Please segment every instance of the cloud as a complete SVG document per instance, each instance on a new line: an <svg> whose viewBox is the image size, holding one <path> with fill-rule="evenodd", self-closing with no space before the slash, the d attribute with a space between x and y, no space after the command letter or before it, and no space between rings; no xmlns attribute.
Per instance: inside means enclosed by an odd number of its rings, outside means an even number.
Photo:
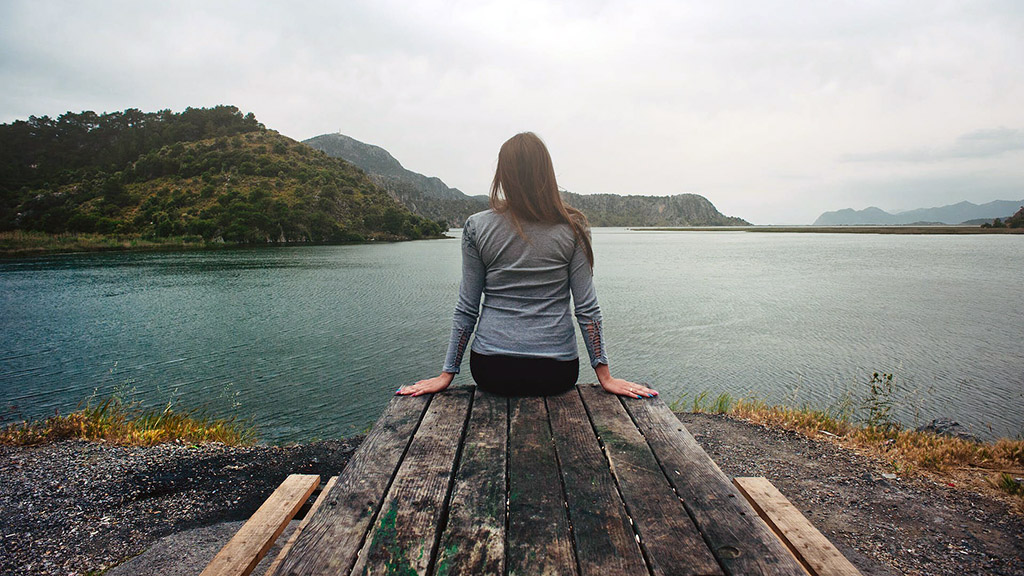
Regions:
<svg viewBox="0 0 1024 576"><path fill-rule="evenodd" d="M887 151L858 154L845 154L841 160L848 162L938 162L959 159L987 158L1024 150L1024 130L1004 128L976 130L959 136L949 145L942 147Z"/></svg>
<svg viewBox="0 0 1024 576"><path fill-rule="evenodd" d="M980 130L963 135L958 138L950 150L950 157L965 158L977 158L1001 155L1006 152L1024 150L1024 130L1002 128L989 130Z"/></svg>
<svg viewBox="0 0 1024 576"><path fill-rule="evenodd" d="M673 0L539 1L306 1L289 3L229 0L158 3L123 0L7 0L0 3L0 84L0 122L67 111L173 108L234 104L287 136L302 139L337 130L387 149L410 169L438 177L470 194L486 192L500 142L522 129L538 131L552 150L560 184L579 193L703 194L725 212L763 223L811 222L821 211L845 207L855 200L853 183L888 179L894 183L997 172L1019 179L1021 129L1024 125L1024 18L1019 2L810 3L780 0L705 3ZM967 200L988 202L981 188L964 187Z"/></svg>

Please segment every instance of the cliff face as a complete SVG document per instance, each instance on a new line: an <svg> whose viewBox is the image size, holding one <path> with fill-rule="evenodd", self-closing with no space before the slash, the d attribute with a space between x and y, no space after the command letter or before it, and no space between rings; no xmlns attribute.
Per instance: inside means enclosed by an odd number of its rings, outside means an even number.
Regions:
<svg viewBox="0 0 1024 576"><path fill-rule="evenodd" d="M563 191L562 196L565 201L586 214L592 226L746 226L750 223L740 218L722 215L710 201L702 196L694 194L685 194L670 196L624 196L609 194L581 195Z"/></svg>

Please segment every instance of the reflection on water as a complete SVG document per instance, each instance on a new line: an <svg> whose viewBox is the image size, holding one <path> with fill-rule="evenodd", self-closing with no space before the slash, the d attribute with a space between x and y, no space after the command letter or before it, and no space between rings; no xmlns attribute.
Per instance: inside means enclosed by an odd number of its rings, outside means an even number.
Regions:
<svg viewBox="0 0 1024 576"><path fill-rule="evenodd" d="M171 253L113 253L61 256L0 262L0 406L6 419L66 411L91 394L121 393L155 405L174 398L183 405L254 417L268 442L354 434L374 421L397 386L437 373L443 360L459 276L459 242L450 240L355 246L277 248ZM899 416L906 422L950 415L983 434L1014 435L1024 432L1024 269L1018 265L1024 238L1016 236L915 236L639 232L595 230L596 280L613 367L619 375L653 383L667 400L705 390L824 406L848 395L861 396L872 371L894 372L903 389Z"/></svg>

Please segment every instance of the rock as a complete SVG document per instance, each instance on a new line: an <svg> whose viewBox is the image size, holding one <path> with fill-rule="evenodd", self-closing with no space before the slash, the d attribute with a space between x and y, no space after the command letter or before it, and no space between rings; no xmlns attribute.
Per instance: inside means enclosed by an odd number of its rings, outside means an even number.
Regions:
<svg viewBox="0 0 1024 576"><path fill-rule="evenodd" d="M957 438L973 442L981 442L977 437L967 432L958 422L948 419L934 419L928 424L917 428L916 431Z"/></svg>

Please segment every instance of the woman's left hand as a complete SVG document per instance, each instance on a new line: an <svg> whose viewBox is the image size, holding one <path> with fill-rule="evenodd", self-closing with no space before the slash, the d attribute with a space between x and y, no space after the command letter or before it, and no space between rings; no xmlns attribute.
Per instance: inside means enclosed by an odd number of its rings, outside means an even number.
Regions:
<svg viewBox="0 0 1024 576"><path fill-rule="evenodd" d="M447 388L451 383L454 377L454 373L442 372L439 376L432 378L421 380L412 385L406 386L399 389L396 393L398 395L405 395L418 396L422 394L437 393Z"/></svg>
<svg viewBox="0 0 1024 576"><path fill-rule="evenodd" d="M600 381L602 388L609 393L635 398L640 398L647 397L652 398L658 395L657 391L646 386L629 381L617 378L607 378L609 379Z"/></svg>
<svg viewBox="0 0 1024 576"><path fill-rule="evenodd" d="M646 386L622 379L613 377L607 364L598 364L595 368L595 372L602 387L608 393L635 398L647 397L652 398L658 395L657 391Z"/></svg>

